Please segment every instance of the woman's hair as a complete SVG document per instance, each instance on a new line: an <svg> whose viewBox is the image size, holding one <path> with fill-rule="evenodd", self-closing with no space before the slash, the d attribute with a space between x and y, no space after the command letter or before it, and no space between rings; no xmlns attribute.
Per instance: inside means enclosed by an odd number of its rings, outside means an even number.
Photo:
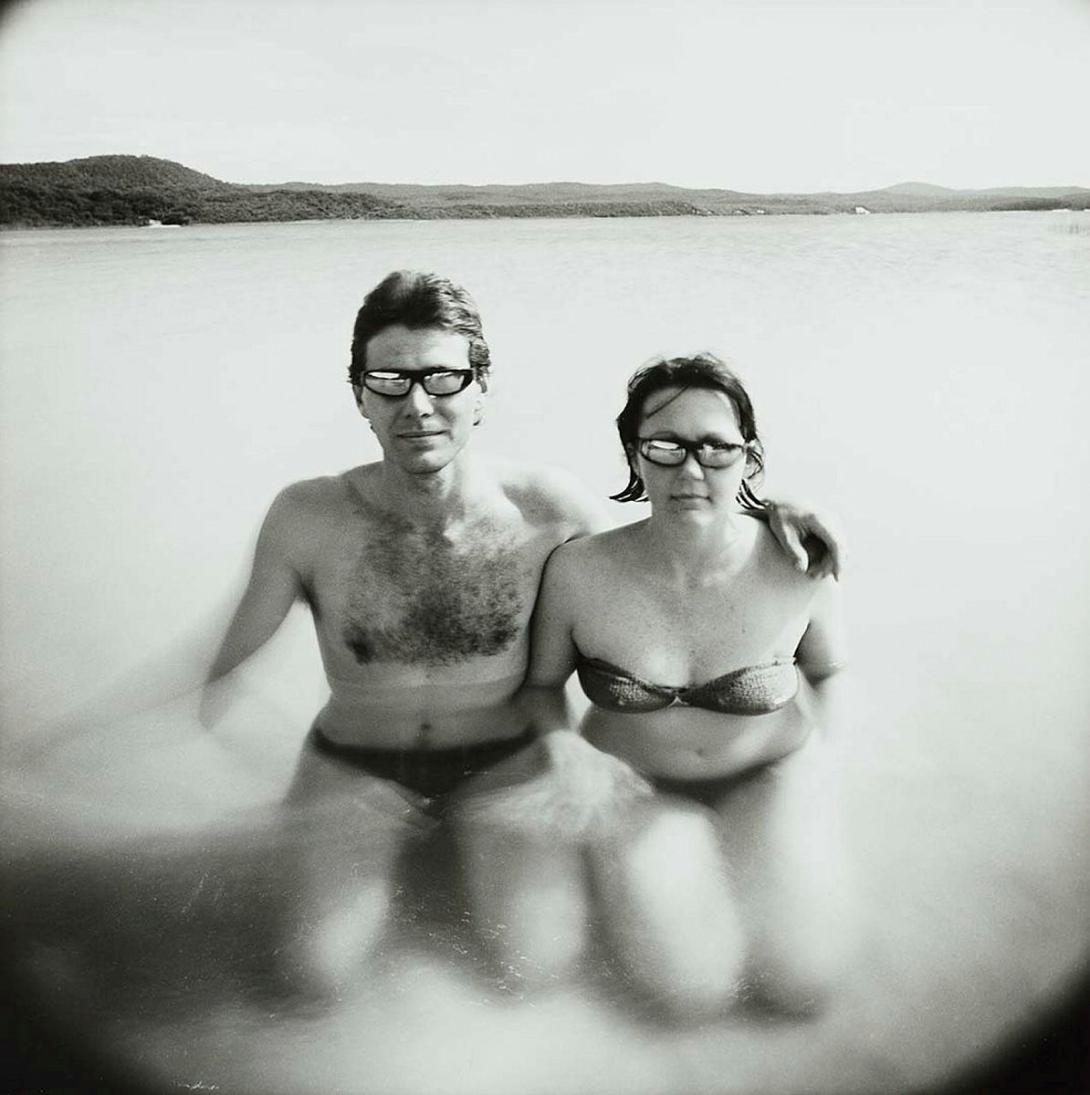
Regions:
<svg viewBox="0 0 1090 1095"><path fill-rule="evenodd" d="M736 411L742 436L747 443L747 464L750 468L739 489L738 500L747 508L761 508L763 504L752 488L751 482L759 479L764 467L764 450L758 434L752 402L743 384L726 363L711 353L701 353L691 357L655 358L640 368L628 382L626 404L615 421L629 469L629 482L621 492L610 497L621 502L647 500L646 487L638 473L635 455L647 397L666 388L701 389L721 392L730 399Z"/></svg>
<svg viewBox="0 0 1090 1095"><path fill-rule="evenodd" d="M349 380L353 386L358 387L366 367L367 342L374 336L390 326L401 325L411 330L434 328L447 330L464 335L469 341L468 360L479 380L487 378L491 362L489 348L484 338L479 309L466 289L436 274L411 271L396 271L386 276L365 298L354 323Z"/></svg>

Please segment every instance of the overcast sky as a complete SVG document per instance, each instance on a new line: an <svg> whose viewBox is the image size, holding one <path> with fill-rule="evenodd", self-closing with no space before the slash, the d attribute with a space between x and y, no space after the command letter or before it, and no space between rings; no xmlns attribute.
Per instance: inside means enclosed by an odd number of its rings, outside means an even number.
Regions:
<svg viewBox="0 0 1090 1095"><path fill-rule="evenodd" d="M756 191L862 190L914 179L958 187L1090 184L1090 0L575 0L24 0L4 7L0 31L0 161L54 161L109 152L160 155L231 182L404 182L655 181Z"/></svg>

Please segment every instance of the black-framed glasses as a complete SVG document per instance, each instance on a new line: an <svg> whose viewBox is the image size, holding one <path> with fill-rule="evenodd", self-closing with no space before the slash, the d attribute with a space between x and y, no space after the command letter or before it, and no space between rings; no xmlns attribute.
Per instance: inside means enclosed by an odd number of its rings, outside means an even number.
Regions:
<svg viewBox="0 0 1090 1095"><path fill-rule="evenodd" d="M363 387L378 395L397 398L407 396L417 382L429 396L450 396L464 391L474 379L474 369L393 370L369 370L362 374Z"/></svg>
<svg viewBox="0 0 1090 1095"><path fill-rule="evenodd" d="M748 444L722 441L697 441L693 442L669 439L638 439L638 451L648 461L659 466L674 467L682 465L691 453L702 468L724 468L735 464L748 451Z"/></svg>

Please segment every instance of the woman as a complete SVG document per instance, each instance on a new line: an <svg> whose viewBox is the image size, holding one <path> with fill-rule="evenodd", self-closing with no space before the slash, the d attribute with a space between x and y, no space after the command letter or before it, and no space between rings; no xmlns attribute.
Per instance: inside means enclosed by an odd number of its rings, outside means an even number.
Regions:
<svg viewBox="0 0 1090 1095"><path fill-rule="evenodd" d="M832 824L826 741L839 722L843 644L834 579L816 581L792 566L763 524L743 512L764 462L750 398L734 373L715 356L653 361L634 375L617 425L631 475L618 501L650 500L652 514L644 520L563 545L549 560L535 615L529 683L542 695L557 691L575 671L591 705L581 725L585 741L623 761L682 808L641 807L631 827L620 827L591 854L597 888L615 943L637 983L688 1011L722 1007L742 986L779 1008L803 1011L816 1006L835 973L845 937L843 874ZM555 717L550 751L561 760L581 752ZM568 770L586 769L585 761L567 763Z"/></svg>

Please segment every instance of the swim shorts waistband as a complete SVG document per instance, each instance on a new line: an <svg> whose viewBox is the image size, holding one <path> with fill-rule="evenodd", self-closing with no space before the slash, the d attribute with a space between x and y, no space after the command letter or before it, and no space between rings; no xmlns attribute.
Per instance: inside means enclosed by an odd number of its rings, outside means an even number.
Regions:
<svg viewBox="0 0 1090 1095"><path fill-rule="evenodd" d="M371 775L395 782L427 798L435 798L449 794L470 777L486 770L530 745L536 737L528 728L517 737L428 750L385 748L351 745L335 742L324 735L317 724L312 731L310 739L313 748L318 752L354 766Z"/></svg>

